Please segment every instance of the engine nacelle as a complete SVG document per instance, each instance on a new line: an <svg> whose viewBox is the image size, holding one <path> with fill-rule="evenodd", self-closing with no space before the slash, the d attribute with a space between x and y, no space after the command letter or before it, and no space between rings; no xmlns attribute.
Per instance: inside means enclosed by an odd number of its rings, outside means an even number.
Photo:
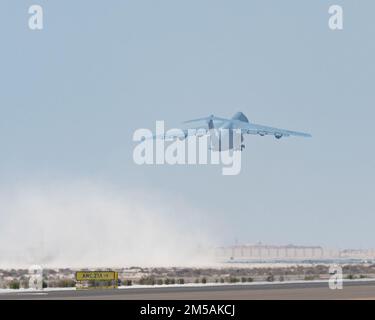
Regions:
<svg viewBox="0 0 375 320"><path fill-rule="evenodd" d="M278 139L282 138L283 134L279 133L275 133L274 135L276 139Z"/></svg>
<svg viewBox="0 0 375 320"><path fill-rule="evenodd" d="M187 134L186 132L183 136L179 136L178 139L181 141L183 141L185 138L186 140Z"/></svg>
<svg viewBox="0 0 375 320"><path fill-rule="evenodd" d="M205 130L200 129L196 131L196 135L198 138L203 136L206 135L206 130Z"/></svg>

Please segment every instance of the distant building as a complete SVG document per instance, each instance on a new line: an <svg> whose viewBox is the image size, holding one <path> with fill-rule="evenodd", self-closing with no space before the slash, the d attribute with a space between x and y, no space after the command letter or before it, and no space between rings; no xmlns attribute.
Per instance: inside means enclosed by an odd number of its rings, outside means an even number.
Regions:
<svg viewBox="0 0 375 320"><path fill-rule="evenodd" d="M325 249L320 246L311 246L287 245L268 245L260 243L255 244L243 245L237 245L225 247L220 247L216 249L215 255L218 260L225 261L231 260L240 261L272 261L309 260L315 260L336 259L340 259L340 250Z"/></svg>
<svg viewBox="0 0 375 320"><path fill-rule="evenodd" d="M120 277L121 279L130 280L137 280L141 278L146 275L147 277L147 275L142 269L138 268L133 268L129 269L123 269L121 273L120 271Z"/></svg>
<svg viewBox="0 0 375 320"><path fill-rule="evenodd" d="M340 258L353 259L360 259L364 260L369 259L375 259L375 249L364 249L366 250L360 249L347 249L340 251Z"/></svg>

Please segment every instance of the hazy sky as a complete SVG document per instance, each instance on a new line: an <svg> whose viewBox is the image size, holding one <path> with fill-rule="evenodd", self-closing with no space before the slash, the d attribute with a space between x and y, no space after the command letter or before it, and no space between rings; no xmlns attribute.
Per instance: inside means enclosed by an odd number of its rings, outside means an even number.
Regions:
<svg viewBox="0 0 375 320"><path fill-rule="evenodd" d="M89 0L39 1L4 0L1 7L0 30L1 43L0 58L0 176L2 189L67 181L86 180L126 190L133 188L180 204L175 213L181 225L185 224L187 212L179 207L195 208L200 216L192 223L186 223L186 228L202 228L216 237L218 244L247 243L258 241L274 244L315 244L339 247L375 247L375 203L374 199L375 157L374 145L375 5L373 0L349 1L251 0L188 0L97 1ZM241 109L252 122L312 133L313 139L247 136L241 172L238 176L222 176L219 166L137 166L132 159L133 148L132 135L136 128L154 128L155 120L163 120L172 127L187 119L213 114L228 117ZM28 7L35 3L42 5L44 10L44 30L31 32L28 27ZM328 9L330 4L341 4L344 9L344 31L333 31L328 28ZM0 204L0 222L4 222L8 215Z"/></svg>

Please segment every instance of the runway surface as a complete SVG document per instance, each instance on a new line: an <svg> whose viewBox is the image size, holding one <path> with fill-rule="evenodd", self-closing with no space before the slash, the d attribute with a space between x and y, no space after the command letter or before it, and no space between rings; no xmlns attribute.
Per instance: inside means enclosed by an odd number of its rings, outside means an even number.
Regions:
<svg viewBox="0 0 375 320"><path fill-rule="evenodd" d="M375 300L375 281L352 281L350 282L344 282L343 290L332 290L328 287L328 283L317 282L265 284L259 285L256 284L212 286L208 285L199 287L189 286L142 288L108 289L56 291L5 293L0 294L0 299L99 299L114 299L129 300L134 299L145 300L182 300L205 299L209 300L244 299L367 299Z"/></svg>

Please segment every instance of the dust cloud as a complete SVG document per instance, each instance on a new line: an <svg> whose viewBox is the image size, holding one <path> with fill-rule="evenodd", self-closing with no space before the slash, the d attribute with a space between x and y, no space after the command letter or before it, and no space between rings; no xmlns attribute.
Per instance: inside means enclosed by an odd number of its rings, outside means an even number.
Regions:
<svg viewBox="0 0 375 320"><path fill-rule="evenodd" d="M153 195L151 191L123 189L103 184L84 181L85 182L69 182L29 184L0 188L0 268L20 268L35 264L47 267L116 267L139 266L198 266L212 263L212 255L209 246L214 242L204 226L204 215L186 204L182 199L170 199L164 195Z"/></svg>

